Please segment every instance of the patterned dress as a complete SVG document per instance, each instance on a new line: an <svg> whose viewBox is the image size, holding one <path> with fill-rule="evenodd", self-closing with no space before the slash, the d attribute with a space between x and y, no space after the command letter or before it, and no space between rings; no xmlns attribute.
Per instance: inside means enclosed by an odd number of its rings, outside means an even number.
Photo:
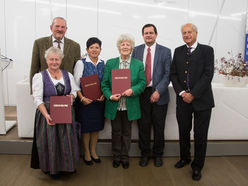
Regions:
<svg viewBox="0 0 248 186"><path fill-rule="evenodd" d="M79 127L75 121L71 124L64 124L48 125L45 118L37 108L36 112L35 119L34 133L32 155L31 162L31 167L36 169L40 168L44 172L53 175L63 172L74 172L79 163L78 138L79 137L78 133ZM43 88L44 86L43 95L43 100L48 113L50 113L50 107L49 102L50 96L61 96L70 94L71 88L70 80L67 71L62 70L65 85L60 84L54 85L48 74L46 70L41 72L43 80ZM73 119L74 118L74 114L72 110Z"/></svg>
<svg viewBox="0 0 248 186"><path fill-rule="evenodd" d="M83 105L79 99L77 100L76 119L80 124L81 122L81 133L86 133L90 132L99 131L103 129L104 127L104 103L106 102L93 101L91 104L87 105ZM104 69L104 61L102 61L98 62L96 66L92 63L90 62L86 62L86 58L82 59L82 61L84 65L84 69L82 73L82 77L91 75L98 74L99 79L100 83L102 80Z"/></svg>

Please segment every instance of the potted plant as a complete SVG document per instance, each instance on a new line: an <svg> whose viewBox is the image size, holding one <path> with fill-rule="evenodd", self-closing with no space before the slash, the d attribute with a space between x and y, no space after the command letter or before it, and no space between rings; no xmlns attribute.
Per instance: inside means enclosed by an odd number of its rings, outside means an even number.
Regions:
<svg viewBox="0 0 248 186"><path fill-rule="evenodd" d="M248 62L244 62L244 58L243 58L241 53L236 54L238 55L233 55L233 53L232 52L228 52L228 57L221 57L220 59L216 59L215 64L215 70L218 74L220 81L226 85L224 86L245 86L248 82Z"/></svg>

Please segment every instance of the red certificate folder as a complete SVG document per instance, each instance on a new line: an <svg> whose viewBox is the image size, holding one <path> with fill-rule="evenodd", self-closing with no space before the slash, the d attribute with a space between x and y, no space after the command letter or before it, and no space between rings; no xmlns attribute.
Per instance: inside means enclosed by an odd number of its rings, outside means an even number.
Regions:
<svg viewBox="0 0 248 186"><path fill-rule="evenodd" d="M52 119L52 122L56 123L54 124L67 123L72 123L72 119L71 104L71 97L69 96L51 96L50 99L50 115Z"/></svg>
<svg viewBox="0 0 248 186"><path fill-rule="evenodd" d="M112 94L122 94L123 92L131 87L130 73L130 69L112 69Z"/></svg>
<svg viewBox="0 0 248 186"><path fill-rule="evenodd" d="M85 76L81 78L80 79L83 95L87 98L91 99L92 100L96 100L100 98L102 94L100 87L100 84L99 79L97 74L95 74L93 75Z"/></svg>

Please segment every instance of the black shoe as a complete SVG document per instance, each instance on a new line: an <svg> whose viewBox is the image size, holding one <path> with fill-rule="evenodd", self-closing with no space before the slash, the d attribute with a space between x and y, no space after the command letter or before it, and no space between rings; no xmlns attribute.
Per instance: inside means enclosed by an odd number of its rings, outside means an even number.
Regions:
<svg viewBox="0 0 248 186"><path fill-rule="evenodd" d="M49 174L49 171L43 171L43 170L41 171L45 174Z"/></svg>
<svg viewBox="0 0 248 186"><path fill-rule="evenodd" d="M163 165L163 161L161 157L155 157L154 160L154 166L157 167L161 167Z"/></svg>
<svg viewBox="0 0 248 186"><path fill-rule="evenodd" d="M120 165L120 161L114 160L112 163L112 164L114 168L118 168Z"/></svg>
<svg viewBox="0 0 248 186"><path fill-rule="evenodd" d="M129 167L129 162L122 162L122 166L124 169L128 169Z"/></svg>
<svg viewBox="0 0 248 186"><path fill-rule="evenodd" d="M59 179L60 178L60 174L50 174L50 177L53 179Z"/></svg>
<svg viewBox="0 0 248 186"><path fill-rule="evenodd" d="M101 159L99 158L96 159L91 156L91 159L96 163L101 163Z"/></svg>
<svg viewBox="0 0 248 186"><path fill-rule="evenodd" d="M83 159L86 165L91 166L93 165L93 161L91 159L90 161Z"/></svg>
<svg viewBox="0 0 248 186"><path fill-rule="evenodd" d="M146 156L143 157L142 156L139 162L139 165L143 167L147 166L149 161L149 158Z"/></svg>
<svg viewBox="0 0 248 186"><path fill-rule="evenodd" d="M190 159L186 160L182 160L182 159L178 161L174 166L176 168L181 168L190 163L192 161Z"/></svg>
<svg viewBox="0 0 248 186"><path fill-rule="evenodd" d="M193 180L197 181L201 179L201 171L199 170L193 170L192 177Z"/></svg>

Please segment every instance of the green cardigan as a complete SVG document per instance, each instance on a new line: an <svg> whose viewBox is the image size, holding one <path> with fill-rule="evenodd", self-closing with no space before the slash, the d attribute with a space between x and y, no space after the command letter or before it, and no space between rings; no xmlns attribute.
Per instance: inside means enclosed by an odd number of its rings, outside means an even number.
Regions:
<svg viewBox="0 0 248 186"><path fill-rule="evenodd" d="M144 66L142 62L141 61L134 58L131 58L130 66L131 82L131 88L133 91L133 95L129 97L126 97L126 104L127 110L128 120L135 120L140 118L141 116L139 97L139 96L144 90L146 86L146 83L144 71ZM119 57L116 58L110 59L109 59L105 65L103 78L101 84L101 89L103 93L106 98L105 111L104 115L111 120L115 120L114 119L116 115L118 105L118 101L114 101L110 100L110 96L112 95L111 78L111 73L112 69L119 69Z"/></svg>

